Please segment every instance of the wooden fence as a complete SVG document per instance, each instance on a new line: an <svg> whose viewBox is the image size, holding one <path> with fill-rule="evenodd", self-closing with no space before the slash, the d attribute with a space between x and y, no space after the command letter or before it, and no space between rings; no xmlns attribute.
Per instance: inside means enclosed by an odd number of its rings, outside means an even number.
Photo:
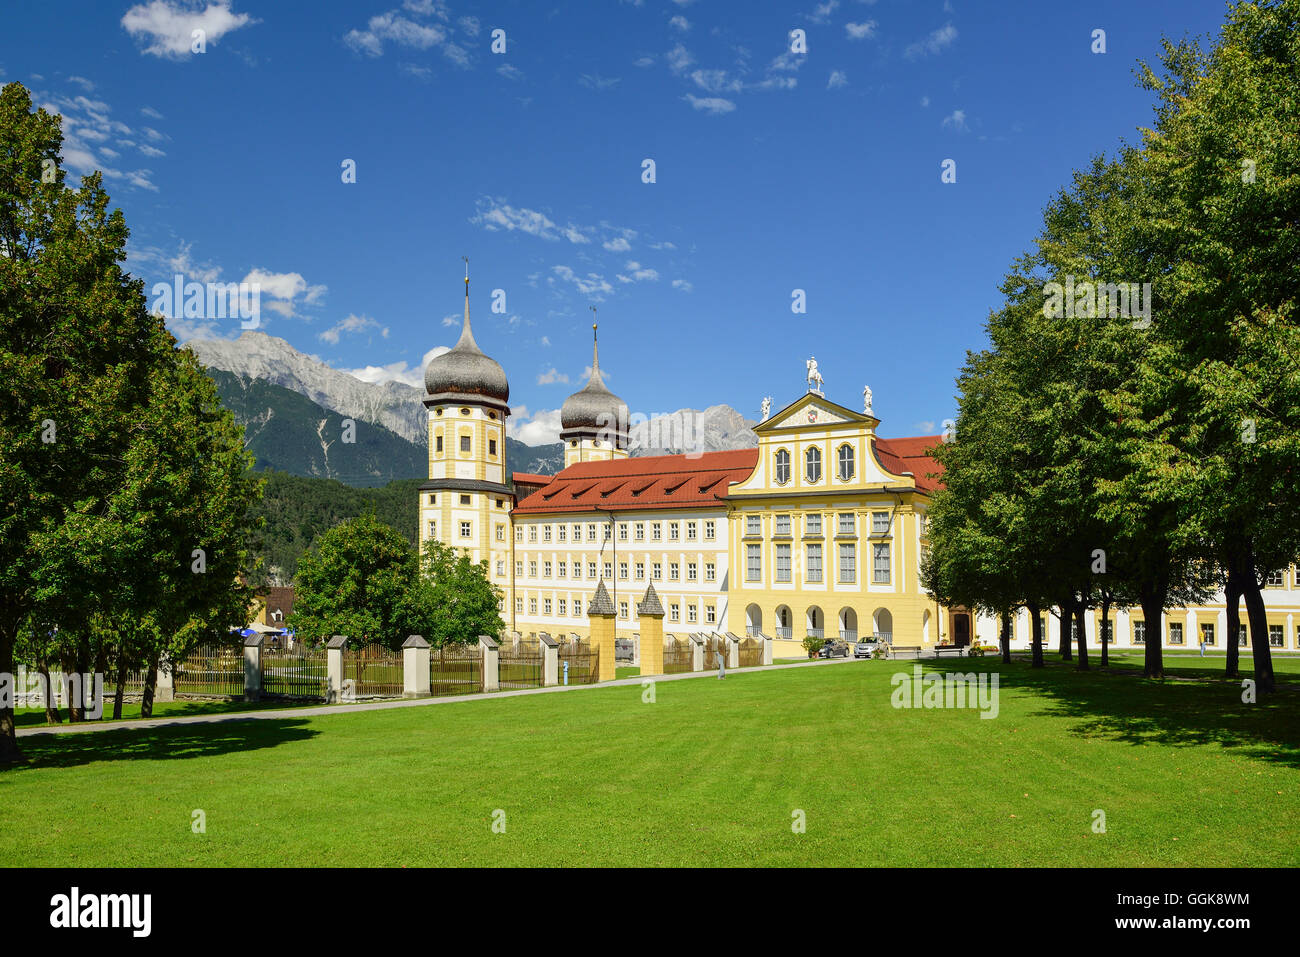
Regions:
<svg viewBox="0 0 1300 957"><path fill-rule="evenodd" d="M327 656L325 648L309 649L301 645L292 650L277 648L264 648L261 657L261 690L263 695L297 698L326 700L328 692Z"/></svg>
<svg viewBox="0 0 1300 957"><path fill-rule="evenodd" d="M371 643L357 649L347 649L343 656L343 687L347 689L351 680L351 695L354 699L384 697L401 697L404 689L404 665L402 652L393 650L376 643Z"/></svg>
<svg viewBox="0 0 1300 957"><path fill-rule="evenodd" d="M557 660L559 672L558 679L561 684L589 684L597 682L599 675L599 649L588 640L572 639L559 645L557 652Z"/></svg>
<svg viewBox="0 0 1300 957"><path fill-rule="evenodd" d="M542 687L544 679L544 653L538 638L519 638L512 641L508 639L501 644L499 650L499 688L504 689L513 689Z"/></svg>
<svg viewBox="0 0 1300 957"><path fill-rule="evenodd" d="M245 681L243 651L241 647L213 642L205 642L199 644L174 665L174 688L176 694L222 696L243 696ZM139 685L143 690L143 675Z"/></svg>
<svg viewBox="0 0 1300 957"><path fill-rule="evenodd" d="M691 641L669 638L664 641L663 664L663 674L685 673L693 671L693 650Z"/></svg>
<svg viewBox="0 0 1300 957"><path fill-rule="evenodd" d="M430 650L430 693L434 696L440 696L477 693L483 690L483 653L480 645L476 644L451 644Z"/></svg>

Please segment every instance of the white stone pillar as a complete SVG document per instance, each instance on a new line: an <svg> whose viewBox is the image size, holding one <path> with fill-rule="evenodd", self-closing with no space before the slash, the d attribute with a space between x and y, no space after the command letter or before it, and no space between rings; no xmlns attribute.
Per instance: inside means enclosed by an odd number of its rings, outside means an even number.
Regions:
<svg viewBox="0 0 1300 957"><path fill-rule="evenodd" d="M422 697L430 695L430 645L421 635L410 635L402 645L403 653L404 686L403 697Z"/></svg>
<svg viewBox="0 0 1300 957"><path fill-rule="evenodd" d="M500 687L499 680L499 646L497 641L489 636L481 635L478 642L482 653L482 685L485 692L497 691Z"/></svg>
<svg viewBox="0 0 1300 957"><path fill-rule="evenodd" d="M1116 619L1114 639L1114 644L1118 646L1122 643L1126 647L1132 647L1132 638L1130 620L1130 616L1127 609L1121 609L1116 612L1115 619Z"/></svg>
<svg viewBox="0 0 1300 957"><path fill-rule="evenodd" d="M328 680L327 703L336 703L341 701L343 676L343 653L349 637L342 635L334 635L327 644L327 670Z"/></svg>
<svg viewBox="0 0 1300 957"><path fill-rule="evenodd" d="M728 633L723 636L726 643L727 653L727 668L732 669L739 668L739 639L735 636Z"/></svg>
<svg viewBox="0 0 1300 957"><path fill-rule="evenodd" d="M173 667L168 657L164 655L160 659L155 681L155 694L154 701L159 702L171 702L175 700ZM260 668L259 670L259 687L260 685Z"/></svg>
<svg viewBox="0 0 1300 957"><path fill-rule="evenodd" d="M773 664L773 647L772 638L760 632L758 636L761 640L763 644L762 661L763 665L769 665Z"/></svg>
<svg viewBox="0 0 1300 957"><path fill-rule="evenodd" d="M689 635L689 641L691 642L693 655L692 660L692 671L701 673L704 669L704 639L697 633L693 633Z"/></svg>
<svg viewBox="0 0 1300 957"><path fill-rule="evenodd" d="M539 637L542 647L544 660L543 665L543 687L557 686L560 682L558 656L558 641L545 632L540 632Z"/></svg>
<svg viewBox="0 0 1300 957"><path fill-rule="evenodd" d="M259 633L246 638L244 642L244 698L249 701L256 701L260 699L262 683L262 655L264 636Z"/></svg>

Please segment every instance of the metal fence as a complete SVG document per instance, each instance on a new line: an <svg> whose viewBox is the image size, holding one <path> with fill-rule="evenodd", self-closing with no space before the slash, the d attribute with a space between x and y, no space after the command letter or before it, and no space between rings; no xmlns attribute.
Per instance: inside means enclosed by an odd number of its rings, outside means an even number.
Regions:
<svg viewBox="0 0 1300 957"><path fill-rule="evenodd" d="M294 649L264 648L262 654L262 694L298 698L326 699L328 690L327 654L325 648L309 649L300 645Z"/></svg>
<svg viewBox="0 0 1300 957"><path fill-rule="evenodd" d="M664 641L663 664L663 670L664 674L691 672L693 668L693 649L690 641L685 641L674 638L669 638Z"/></svg>
<svg viewBox="0 0 1300 957"><path fill-rule="evenodd" d="M345 649L343 656L343 682L346 690L348 680L352 682L351 693L354 698L401 697L404 687L404 669L403 654L376 643L370 643L358 649Z"/></svg>
<svg viewBox="0 0 1300 957"><path fill-rule="evenodd" d="M513 689L542 687L544 677L544 656L539 639L531 638L508 639L499 646L499 685L501 689Z"/></svg>
<svg viewBox="0 0 1300 957"><path fill-rule="evenodd" d="M483 653L480 645L475 644L450 644L430 649L430 693L435 696L443 696L478 693L483 690Z"/></svg>
<svg viewBox="0 0 1300 957"><path fill-rule="evenodd" d="M558 679L561 684L587 684L596 683L599 678L599 647L592 644L589 640L571 640L559 645L557 659L559 672Z"/></svg>
<svg viewBox="0 0 1300 957"><path fill-rule="evenodd" d="M178 694L239 696L243 694L245 684L243 650L241 646L224 645L217 642L205 642L196 646L174 665L174 692ZM143 674L138 688L143 692ZM128 691L133 683L128 679Z"/></svg>
<svg viewBox="0 0 1300 957"><path fill-rule="evenodd" d="M752 637L745 637L739 641L739 667L744 668L761 666L763 662L763 640Z"/></svg>

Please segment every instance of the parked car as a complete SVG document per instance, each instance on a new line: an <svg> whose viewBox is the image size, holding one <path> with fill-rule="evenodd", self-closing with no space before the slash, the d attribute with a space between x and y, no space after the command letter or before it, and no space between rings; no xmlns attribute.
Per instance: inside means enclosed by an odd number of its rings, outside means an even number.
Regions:
<svg viewBox="0 0 1300 957"><path fill-rule="evenodd" d="M878 646L878 642L872 641L860 641L855 644L854 651L854 658L871 658Z"/></svg>
<svg viewBox="0 0 1300 957"><path fill-rule="evenodd" d="M818 656L823 658L848 657L849 653L849 649L846 643L835 640L828 640L819 651Z"/></svg>

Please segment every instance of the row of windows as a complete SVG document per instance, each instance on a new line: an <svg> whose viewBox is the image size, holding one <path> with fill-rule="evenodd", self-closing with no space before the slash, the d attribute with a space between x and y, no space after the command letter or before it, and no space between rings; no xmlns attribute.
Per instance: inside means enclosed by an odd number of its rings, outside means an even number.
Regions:
<svg viewBox="0 0 1300 957"><path fill-rule="evenodd" d="M649 541L663 541L665 524L668 532L667 541L699 541L702 527L704 541L716 541L716 520L697 521L692 520L684 522L617 522L617 532L619 541L628 541L630 533L633 541L645 541L648 525ZM578 542L583 541L583 525L579 523L554 525L548 524L527 526L528 543L536 543L540 540L547 543L568 541L571 528L571 541ZM586 541L609 541L612 536L611 524L606 523L587 523L586 528ZM516 542L524 542L524 526L516 526ZM685 534L682 539L683 525Z"/></svg>
<svg viewBox="0 0 1300 957"><path fill-rule="evenodd" d="M473 523L469 520L462 520L458 522L460 538L473 539ZM427 538L432 539L437 539L437 519L428 519L426 524ZM504 542L506 537L504 524L496 524L495 529L495 540Z"/></svg>
<svg viewBox="0 0 1300 957"><path fill-rule="evenodd" d="M1181 646L1187 644L1184 622L1168 622L1168 645ZM1212 622L1201 622L1199 626L1198 643L1203 642L1208 646L1216 646L1216 624ZM1273 647L1285 647L1285 627L1280 624L1269 624L1268 629L1269 645ZM1145 645L1147 634L1146 621L1134 619L1131 623L1132 633L1132 643ZM1114 641L1114 621L1097 622L1100 628L1099 639L1110 643ZM1249 642L1248 626L1240 623L1238 630L1238 644L1244 648ZM1077 639L1077 621L1072 620L1070 627L1071 640ZM1046 619L1040 615L1040 624L1043 636L1047 635Z"/></svg>
<svg viewBox="0 0 1300 957"><path fill-rule="evenodd" d="M570 600L563 598L553 599L544 597L541 601L541 615L580 618L585 616L582 599L576 598ZM671 622L682 622L682 604L677 602L670 602L667 609L667 619ZM716 605L706 602L702 607L703 621L708 624L717 624ZM701 606L694 603L686 603L686 622L695 623L700 622ZM629 619L630 607L628 600L619 600L618 605L618 618ZM528 615L538 615L539 602L537 598L529 598L527 601ZM515 601L517 614L524 614L525 598L519 597Z"/></svg>
<svg viewBox="0 0 1300 957"><path fill-rule="evenodd" d="M834 513L833 520L836 535L856 535L857 515L852 512ZM872 511L871 516L871 535L886 535L890 533L891 513L887 511ZM821 513L806 513L804 517L804 536L820 536L824 535L823 524L823 517ZM792 514L783 514L774 515L773 530L774 536L793 536L793 523ZM755 513L750 513L745 516L745 537L757 537L762 535L762 515Z"/></svg>
<svg viewBox="0 0 1300 957"><path fill-rule="evenodd" d="M583 562L578 560L571 561L548 561L528 560L527 565L528 577L537 579L540 568L542 578L583 578ZM617 566L619 580L629 580L629 570L633 580L646 580L647 563L643 561L618 561ZM597 561L587 561L587 578L594 580L599 577L613 579L614 562L607 561L600 564L601 576L597 574L598 565ZM717 567L715 562L704 562L703 567L703 581L712 582L717 581ZM699 581L699 562L685 562L686 582ZM649 562L650 579L654 581L663 580L664 561ZM682 564L678 562L667 562L668 581L680 581ZM517 560L515 564L515 573L518 578L524 577L525 561Z"/></svg>
<svg viewBox="0 0 1300 957"><path fill-rule="evenodd" d="M852 543L838 543L838 582L843 583L853 583L857 581L856 557L856 545ZM875 543L871 546L873 551L872 582L879 584L890 584L890 543ZM823 582L823 546L819 544L806 544L805 551L804 581L809 582ZM774 580L779 583L792 582L792 545L779 543L774 546L775 552L775 569ZM758 582L762 580L763 562L762 545L750 544L746 546L746 581Z"/></svg>
<svg viewBox="0 0 1300 957"><path fill-rule="evenodd" d="M460 506L473 506L472 495L461 493L458 500ZM437 493L428 493L428 505L437 505ZM496 508L501 509L505 507L505 501L502 497L495 500Z"/></svg>
<svg viewBox="0 0 1300 957"><path fill-rule="evenodd" d="M855 455L854 448L848 444L842 444L836 452L837 477L842 481L850 481L855 475ZM820 482L822 475L822 450L815 446L807 449L804 455L805 480L812 485ZM778 485L786 485L791 479L791 455L787 449L779 449L775 454L775 480Z"/></svg>
<svg viewBox="0 0 1300 957"><path fill-rule="evenodd" d="M472 453L472 440L470 435L461 435L459 438L459 451L463 453ZM497 454L497 439L488 439L488 455L494 458ZM435 436L435 453L441 453L444 451L444 442L442 434Z"/></svg>

